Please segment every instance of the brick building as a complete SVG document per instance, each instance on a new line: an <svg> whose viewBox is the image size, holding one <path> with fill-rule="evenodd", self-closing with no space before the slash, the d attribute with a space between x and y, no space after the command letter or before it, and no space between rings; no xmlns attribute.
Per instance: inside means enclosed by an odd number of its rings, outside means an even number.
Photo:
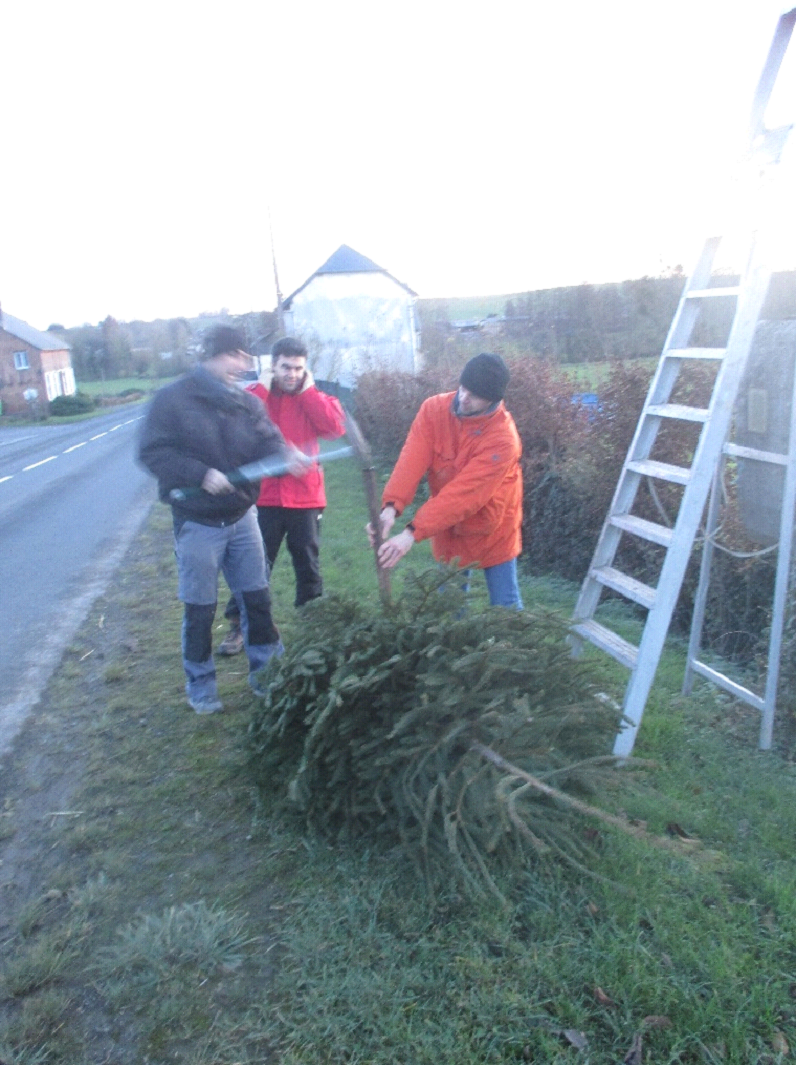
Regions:
<svg viewBox="0 0 796 1065"><path fill-rule="evenodd" d="M52 332L41 332L19 319L0 310L0 401L3 413L19 413L28 411L34 406L41 411L46 411L48 402L58 396L75 394L76 389L69 344L65 339Z"/></svg>

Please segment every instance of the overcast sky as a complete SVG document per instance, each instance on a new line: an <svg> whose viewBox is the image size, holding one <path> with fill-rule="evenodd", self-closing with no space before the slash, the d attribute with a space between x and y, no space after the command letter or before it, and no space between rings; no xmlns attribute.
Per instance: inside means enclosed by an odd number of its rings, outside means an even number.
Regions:
<svg viewBox="0 0 796 1065"><path fill-rule="evenodd" d="M268 218L271 212L281 290L289 295L344 242L375 261L424 297L493 294L654 274L680 263L687 272L713 224L712 213L744 141L752 96L783 4L778 0L491 0L342 0L294 4L280 0L139 0L135 3L18 0L4 10L0 87L3 110L1 148L0 301L3 309L37 326L187 315L227 308L234 313L275 307ZM796 118L795 40L770 119ZM779 267L796 267L793 224L783 219Z"/></svg>

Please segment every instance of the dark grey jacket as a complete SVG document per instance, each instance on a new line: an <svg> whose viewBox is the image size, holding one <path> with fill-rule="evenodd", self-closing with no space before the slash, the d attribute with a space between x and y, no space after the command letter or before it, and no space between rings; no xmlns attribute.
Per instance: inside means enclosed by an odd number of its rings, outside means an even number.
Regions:
<svg viewBox="0 0 796 1065"><path fill-rule="evenodd" d="M269 457L283 457L287 454L284 438L270 420L263 403L243 390L229 389L201 365L188 374L157 392L148 410L139 439L139 460L158 480L160 500L172 505L175 518L211 525L224 525L239 520L258 499L259 482L238 485L233 493L213 495L201 490L177 502L170 499L172 489L199 488L209 467L228 473L240 465Z"/></svg>

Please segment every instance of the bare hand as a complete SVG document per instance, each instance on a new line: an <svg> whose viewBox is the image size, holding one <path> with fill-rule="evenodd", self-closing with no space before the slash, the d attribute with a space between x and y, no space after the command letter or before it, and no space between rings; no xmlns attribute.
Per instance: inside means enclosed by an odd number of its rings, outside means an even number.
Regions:
<svg viewBox="0 0 796 1065"><path fill-rule="evenodd" d="M410 529L406 529L397 535L384 542L378 550L378 561L380 566L385 569L394 568L397 564L409 551L416 541Z"/></svg>
<svg viewBox="0 0 796 1065"><path fill-rule="evenodd" d="M293 445L289 445L286 460L286 464L288 473L296 477L304 477L314 463L314 459L306 455Z"/></svg>
<svg viewBox="0 0 796 1065"><path fill-rule="evenodd" d="M227 494L235 491L235 487L221 471L213 468L208 468L201 484L201 488L212 495Z"/></svg>
<svg viewBox="0 0 796 1065"><path fill-rule="evenodd" d="M380 528L380 541L384 542L388 536L391 529L394 524L398 514L393 506L385 506L381 512L379 520ZM368 536L371 547L375 546L376 539L372 524L368 523L365 528Z"/></svg>

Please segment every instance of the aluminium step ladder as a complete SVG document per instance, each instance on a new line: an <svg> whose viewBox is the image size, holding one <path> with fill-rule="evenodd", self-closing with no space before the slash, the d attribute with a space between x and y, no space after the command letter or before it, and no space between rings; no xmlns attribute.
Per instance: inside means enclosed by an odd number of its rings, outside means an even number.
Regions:
<svg viewBox="0 0 796 1065"><path fill-rule="evenodd" d="M622 707L623 717L613 753L622 758L631 754L705 507L730 427L734 405L771 274L753 229L745 238L746 257L737 287L711 284L712 268L722 237L709 238L680 299L604 524L575 609L570 633L575 655L586 641L611 655L631 672ZM763 127L763 116L796 21L796 8L781 17L753 101L749 156L762 171L778 161L791 126L769 131ZM630 643L594 617L604 590L609 589L648 611L639 646ZM656 587L646 584L613 566L622 536L628 535L663 547L663 561ZM682 485L682 494L673 528L632 513L643 480ZM681 467L658 461L651 456L663 423L702 424L690 467ZM719 365L708 405L704 409L672 401L674 389L683 366L707 360ZM733 316L725 347L689 346L702 310L716 300L732 305Z"/></svg>

